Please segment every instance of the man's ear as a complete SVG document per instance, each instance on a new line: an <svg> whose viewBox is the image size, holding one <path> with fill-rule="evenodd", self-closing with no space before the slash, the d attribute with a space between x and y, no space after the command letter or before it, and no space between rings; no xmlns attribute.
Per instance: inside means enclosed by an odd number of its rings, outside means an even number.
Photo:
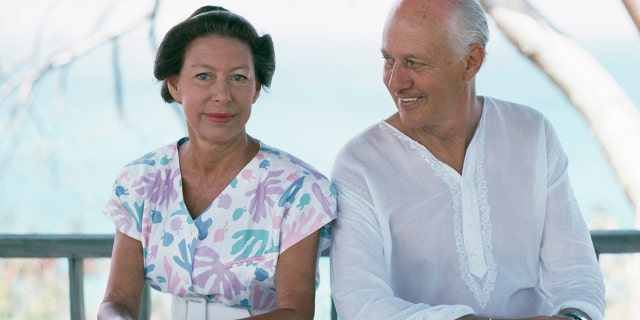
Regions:
<svg viewBox="0 0 640 320"><path fill-rule="evenodd" d="M168 77L166 81L167 81L167 86L171 95L176 102L181 103L182 99L181 98L180 89L179 91L178 83L179 79L177 75L173 75L169 77Z"/></svg>
<svg viewBox="0 0 640 320"><path fill-rule="evenodd" d="M485 59L486 52L483 46L477 43L473 43L469 45L469 52L466 58L466 69L464 75L464 80L468 81L474 78L479 71Z"/></svg>

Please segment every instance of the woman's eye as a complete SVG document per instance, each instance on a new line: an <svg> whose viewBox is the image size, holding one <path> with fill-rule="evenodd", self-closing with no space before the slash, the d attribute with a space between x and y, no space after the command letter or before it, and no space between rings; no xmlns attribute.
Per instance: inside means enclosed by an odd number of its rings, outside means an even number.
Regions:
<svg viewBox="0 0 640 320"><path fill-rule="evenodd" d="M198 80L202 80L204 81L209 79L210 77L210 75L206 73L199 73L201 74L197 74L196 77Z"/></svg>
<svg viewBox="0 0 640 320"><path fill-rule="evenodd" d="M248 79L247 78L247 77L243 75L237 74L233 74L235 75L231 75L233 76L231 77L233 81L240 82Z"/></svg>

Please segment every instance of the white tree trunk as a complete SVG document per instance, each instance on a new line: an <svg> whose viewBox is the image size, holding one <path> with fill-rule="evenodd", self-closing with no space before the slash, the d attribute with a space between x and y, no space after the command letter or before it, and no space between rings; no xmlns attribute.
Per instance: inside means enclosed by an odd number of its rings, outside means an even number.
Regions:
<svg viewBox="0 0 640 320"><path fill-rule="evenodd" d="M640 229L640 112L634 105L632 101L603 67L582 48L573 41L552 28L525 0L479 0L501 30L519 50L531 60L557 84L576 108L581 112L591 127L618 179L635 209L635 221L636 229ZM637 303L640 299L640 289L636 285L640 279L637 267L640 260L640 254L634 254L626 265L607 270L615 276L606 280L627 287L629 298L628 310L616 309L610 310L609 316L626 318L637 313ZM640 30L640 0L623 0L638 29ZM625 281L617 283L615 275L621 276Z"/></svg>
<svg viewBox="0 0 640 320"><path fill-rule="evenodd" d="M640 0L623 0L623 2L633 21L637 29L640 31Z"/></svg>
<svg viewBox="0 0 640 320"><path fill-rule="evenodd" d="M480 0L482 4L501 30L520 51L524 54L551 78L565 94L574 106L582 113L595 135L626 194L635 208L636 227L640 229L640 112L626 93L620 87L610 74L586 51L572 40L551 27L525 0L502 1L494 0Z"/></svg>

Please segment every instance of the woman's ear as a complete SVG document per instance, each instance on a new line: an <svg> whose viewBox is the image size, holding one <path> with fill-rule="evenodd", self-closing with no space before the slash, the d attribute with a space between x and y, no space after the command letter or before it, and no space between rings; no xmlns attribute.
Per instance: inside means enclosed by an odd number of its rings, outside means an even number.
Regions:
<svg viewBox="0 0 640 320"><path fill-rule="evenodd" d="M257 80L256 83L256 90L254 94L253 101L254 104L260 96L262 86L261 85Z"/></svg>
<svg viewBox="0 0 640 320"><path fill-rule="evenodd" d="M471 81L479 71L485 59L486 52L483 46L477 43L473 43L469 45L469 52L466 58L466 62L467 66L464 75L464 79L467 81Z"/></svg>
<svg viewBox="0 0 640 320"><path fill-rule="evenodd" d="M179 80L178 75L173 75L169 77L168 77L166 81L167 81L167 86L170 93L173 98L176 102L181 103L181 96L180 91L178 86L178 82Z"/></svg>

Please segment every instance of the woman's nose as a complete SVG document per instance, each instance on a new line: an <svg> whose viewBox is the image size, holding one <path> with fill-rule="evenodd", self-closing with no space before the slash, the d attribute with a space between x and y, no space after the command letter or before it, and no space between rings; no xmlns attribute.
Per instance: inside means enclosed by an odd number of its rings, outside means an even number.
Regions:
<svg viewBox="0 0 640 320"><path fill-rule="evenodd" d="M212 87L212 99L222 104L228 103L231 99L230 84L223 78L217 78Z"/></svg>

